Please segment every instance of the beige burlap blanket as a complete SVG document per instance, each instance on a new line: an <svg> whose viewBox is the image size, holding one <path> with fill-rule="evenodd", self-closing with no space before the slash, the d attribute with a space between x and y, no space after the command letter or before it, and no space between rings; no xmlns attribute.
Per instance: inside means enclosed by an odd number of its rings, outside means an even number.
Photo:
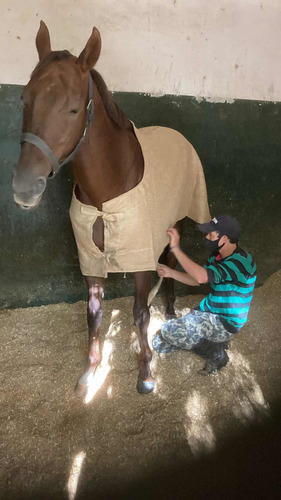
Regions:
<svg viewBox="0 0 281 500"><path fill-rule="evenodd" d="M159 258L164 248L170 241L165 231L186 216L202 224L210 219L204 175L200 159L191 144L179 133L175 130L163 127L154 126L134 130L141 145L145 162L144 174L140 183L131 190L109 201L103 203L101 212L92 206L82 204L73 193L70 209L70 216L78 250L79 260L82 274L89 276L106 277L108 272L132 272L150 270L155 270ZM92 242L92 227L98 216L102 217L104 224L104 253Z"/></svg>

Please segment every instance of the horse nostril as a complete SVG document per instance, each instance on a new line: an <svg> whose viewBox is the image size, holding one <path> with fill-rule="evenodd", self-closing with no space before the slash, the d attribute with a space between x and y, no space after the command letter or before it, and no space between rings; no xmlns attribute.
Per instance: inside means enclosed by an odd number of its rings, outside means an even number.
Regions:
<svg viewBox="0 0 281 500"><path fill-rule="evenodd" d="M36 185L36 190L37 194L41 194L45 189L47 180L43 177L39 177L41 178L38 178Z"/></svg>

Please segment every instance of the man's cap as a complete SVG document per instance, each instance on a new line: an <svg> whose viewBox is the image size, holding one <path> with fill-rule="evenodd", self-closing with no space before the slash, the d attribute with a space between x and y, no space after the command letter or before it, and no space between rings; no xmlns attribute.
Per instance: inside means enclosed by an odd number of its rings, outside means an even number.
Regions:
<svg viewBox="0 0 281 500"><path fill-rule="evenodd" d="M240 234L240 225L236 219L230 216L226 215L220 215L215 217L209 222L197 225L198 229L202 232L207 234L213 231L218 231L221 235L225 235L229 237L229 238L238 239Z"/></svg>

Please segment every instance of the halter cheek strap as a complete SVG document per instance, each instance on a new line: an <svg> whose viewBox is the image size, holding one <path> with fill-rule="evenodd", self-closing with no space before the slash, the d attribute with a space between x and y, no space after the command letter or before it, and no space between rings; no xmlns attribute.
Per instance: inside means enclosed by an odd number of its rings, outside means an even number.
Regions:
<svg viewBox="0 0 281 500"><path fill-rule="evenodd" d="M89 130L94 118L93 86L92 78L89 72L89 85L88 90L89 98L87 107L87 111L86 124L82 136L80 140L72 152L61 162L59 162L54 153L47 143L42 139L38 136L30 132L26 132L21 135L21 143L28 142L39 148L43 154L47 157L52 167L52 171L48 178L52 178L59 172L60 168L72 160L79 150L84 142L88 130Z"/></svg>

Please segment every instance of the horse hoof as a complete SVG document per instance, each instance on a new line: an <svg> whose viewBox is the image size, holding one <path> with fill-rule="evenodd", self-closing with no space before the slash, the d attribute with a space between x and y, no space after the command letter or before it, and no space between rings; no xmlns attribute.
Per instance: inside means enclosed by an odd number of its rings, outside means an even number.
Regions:
<svg viewBox="0 0 281 500"><path fill-rule="evenodd" d="M84 397L86 395L87 389L87 384L81 384L78 382L77 381L74 391L76 396L80 398Z"/></svg>
<svg viewBox="0 0 281 500"><path fill-rule="evenodd" d="M155 384L153 380L149 381L144 381L140 379L138 379L137 384L137 392L140 394L147 394L153 391L155 387Z"/></svg>

